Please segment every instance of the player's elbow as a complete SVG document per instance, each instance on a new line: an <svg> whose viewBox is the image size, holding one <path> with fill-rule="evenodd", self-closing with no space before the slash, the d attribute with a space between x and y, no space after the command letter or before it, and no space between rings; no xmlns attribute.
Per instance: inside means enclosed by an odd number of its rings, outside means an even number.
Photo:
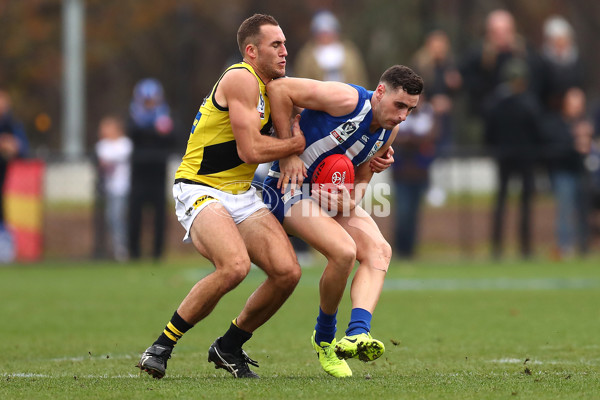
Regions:
<svg viewBox="0 0 600 400"><path fill-rule="evenodd" d="M242 161L248 164L258 164L262 162L259 152L252 148L247 148L237 147L238 155Z"/></svg>
<svg viewBox="0 0 600 400"><path fill-rule="evenodd" d="M267 93L270 97L277 94L281 93L285 86L284 79L274 79L267 83L266 88Z"/></svg>

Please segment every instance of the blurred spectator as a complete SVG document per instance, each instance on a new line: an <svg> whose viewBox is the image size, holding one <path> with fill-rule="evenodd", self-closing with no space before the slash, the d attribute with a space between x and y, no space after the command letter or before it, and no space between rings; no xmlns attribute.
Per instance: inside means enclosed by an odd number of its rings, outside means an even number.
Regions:
<svg viewBox="0 0 600 400"><path fill-rule="evenodd" d="M131 259L138 259L141 255L141 239L142 223L145 207L148 206L153 210L154 236L152 251L152 257L157 261L162 255L164 246L166 194L165 190L166 184L167 162L171 147L174 143L173 126L169 108L165 100L162 86L156 79L148 78L137 83L133 91L133 98L130 105L130 115L127 131L133 143L133 150L131 160L131 188L129 206L129 255Z"/></svg>
<svg viewBox="0 0 600 400"><path fill-rule="evenodd" d="M460 70L469 99L470 109L473 114L478 117L482 117L483 107L488 98L502 81L501 72L504 65L513 58L519 58L527 61L531 73L529 78L536 78L539 64L536 60L535 53L530 49L525 41L516 31L513 15L505 10L494 10L488 14L485 27L485 35L481 43L468 53L461 62ZM534 89L538 87L535 81L531 80L529 85Z"/></svg>
<svg viewBox="0 0 600 400"><path fill-rule="evenodd" d="M557 256L563 258L573 255L576 249L582 255L588 252L589 232L589 200L587 188L588 173L584 162L586 157L590 152L592 144L593 126L586 114L586 95L581 89L573 87L565 92L562 99L562 106L559 113L549 112L544 117L545 148L551 180L557 206L556 224Z"/></svg>
<svg viewBox="0 0 600 400"><path fill-rule="evenodd" d="M590 153L586 158L585 163L590 173L590 240L592 235L600 235L600 136L596 135L593 139L591 144Z"/></svg>
<svg viewBox="0 0 600 400"><path fill-rule="evenodd" d="M414 55L411 63L414 70L425 80L427 87L427 95L430 101L435 107L439 121L438 149L442 151L452 143L452 120L453 96L462 84L462 78L455 64L453 55L451 53L450 41L445 31L435 30L427 35L424 45Z"/></svg>
<svg viewBox="0 0 600 400"><path fill-rule="evenodd" d="M355 44L348 40L343 40L340 36L340 25L338 19L330 11L320 11L315 14L311 24L311 39L298 51L294 67L294 75L300 77L328 81L339 81L368 87L368 78L364 61Z"/></svg>
<svg viewBox="0 0 600 400"><path fill-rule="evenodd" d="M552 16L545 21L543 30L544 36L544 42L541 54L542 68L540 87L540 94L544 107L551 111L560 113L563 94L571 87L583 87L583 68L572 26L562 16Z"/></svg>
<svg viewBox="0 0 600 400"><path fill-rule="evenodd" d="M515 175L521 182L521 191L519 237L521 255L525 258L532 256L531 240L531 205L534 192L534 171L541 140L541 109L538 99L528 88L529 69L526 62L518 58L514 58L503 65L501 76L506 82L498 86L486 103L485 142L497 164L499 185L493 214L492 239L492 254L494 258L501 258L503 243L502 243L505 208L510 179Z"/></svg>
<svg viewBox="0 0 600 400"><path fill-rule="evenodd" d="M531 253L531 204L534 188L534 147L539 141L539 116L541 112L538 99L532 93L537 93L539 64L535 53L517 32L513 15L505 10L498 9L489 13L486 19L484 38L472 51L468 52L461 62L460 70L468 97L471 112L473 116L484 123L484 142L492 152L498 168L499 182L492 223L492 257L499 258L502 254L502 232L508 186L511 176L516 175L521 181L521 211L519 227L520 250L523 257L529 257Z"/></svg>
<svg viewBox="0 0 600 400"><path fill-rule="evenodd" d="M122 121L114 117L106 117L101 120L98 130L99 141L95 144L95 148L102 185L102 192L105 202L105 222L109 229L109 234L113 258L120 262L128 260L127 235L127 204L130 185L130 158L133 146L131 140L126 136Z"/></svg>
<svg viewBox="0 0 600 400"><path fill-rule="evenodd" d="M596 107L594 114L594 137L596 138L600 138L600 105Z"/></svg>
<svg viewBox="0 0 600 400"><path fill-rule="evenodd" d="M22 123L13 116L10 95L5 91L0 88L0 263L5 263L14 261L15 251L12 237L5 224L4 209L4 201L3 188L9 164L14 158L26 156L29 148L28 143Z"/></svg>
<svg viewBox="0 0 600 400"><path fill-rule="evenodd" d="M462 86L462 78L455 63L454 56L451 51L450 41L447 33L442 30L434 30L427 35L424 43L412 57L411 64L416 72L421 75L426 83L426 93L429 100L427 106L429 111L434 110L436 124L435 143L435 156L442 156L449 151L454 141L454 126L453 111L455 94ZM403 246L396 240L397 252L405 253L403 257L408 257L415 251L410 249L416 246L418 228L409 224L404 228L396 225L397 234L405 237ZM423 189L427 191L427 198L433 204L440 205L445 201L446 195L445 190L440 187L430 187L428 181L423 183ZM420 204L423 193L419 193L418 202L403 211L406 213L413 209L416 213ZM424 94L419 102L426 105ZM418 224L418 216L415 216L413 224ZM404 190L397 186L396 190ZM406 195L408 188L404 188ZM411 245L410 240L416 242ZM411 236L415 239L407 239ZM426 169L430 168L427 164Z"/></svg>
<svg viewBox="0 0 600 400"><path fill-rule="evenodd" d="M393 145L395 150L395 161L393 165L395 221L394 228L394 254L400 258L414 258L418 239L418 230L422 200L429 186L429 169L436 155L436 149L440 125L444 110L436 110L432 104L427 101L422 93L419 105L404 122L399 125L399 130Z"/></svg>

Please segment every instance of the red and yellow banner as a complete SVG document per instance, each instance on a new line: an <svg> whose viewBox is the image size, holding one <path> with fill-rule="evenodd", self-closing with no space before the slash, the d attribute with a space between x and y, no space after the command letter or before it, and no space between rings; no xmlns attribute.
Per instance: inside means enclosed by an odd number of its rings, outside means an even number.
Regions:
<svg viewBox="0 0 600 400"><path fill-rule="evenodd" d="M41 260L43 252L43 185L45 166L42 160L15 160L10 163L5 181L4 190L5 223L12 233L15 247L16 261L29 262Z"/></svg>

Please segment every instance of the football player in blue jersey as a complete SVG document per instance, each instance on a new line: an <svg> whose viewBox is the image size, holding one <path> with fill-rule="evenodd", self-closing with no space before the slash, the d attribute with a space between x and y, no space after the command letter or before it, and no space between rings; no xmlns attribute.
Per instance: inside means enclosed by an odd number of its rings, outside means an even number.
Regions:
<svg viewBox="0 0 600 400"><path fill-rule="evenodd" d="M336 377L352 376L352 372L345 360L355 358L365 361L375 360L384 353L384 344L371 336L371 318L379 298L392 254L392 250L373 219L359 204L373 175L374 169L370 161L387 153L401 123L417 105L423 86L423 79L406 66L396 65L383 72L376 90L370 91L358 86L337 82L326 82L297 78L281 78L268 83L267 90L271 105L273 124L280 138L291 136L292 113L295 107L303 109L299 123L306 140L306 147L303 153L274 162L265 181L263 199L282 224L287 233L301 238L326 257L327 261L320 283L320 310L311 341L324 371ZM355 186L349 190L344 186L333 192L303 184L302 175L309 181L316 166L330 154L345 154L355 166ZM352 281L351 290L352 311L348 328L340 342L335 339L338 306L356 261L360 263Z"/></svg>

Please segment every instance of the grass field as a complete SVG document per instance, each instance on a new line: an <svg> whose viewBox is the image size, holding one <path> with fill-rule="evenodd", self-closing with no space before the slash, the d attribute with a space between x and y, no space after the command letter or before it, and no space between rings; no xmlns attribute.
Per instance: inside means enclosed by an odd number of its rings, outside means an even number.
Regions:
<svg viewBox="0 0 600 400"><path fill-rule="evenodd" d="M254 269L244 283L222 300L211 315L188 333L176 347L166 377L158 382L134 368L141 352L154 341L178 304L194 282L211 271L208 265L187 260L159 265L142 263L122 265L96 263L46 264L0 268L0 310L2 349L0 353L0 399L57 399L66 398L123 399L146 398L269 399L600 399L600 259L555 263L545 261L493 263L480 261L464 263L431 261L393 264L373 322L373 335L384 341L387 349L382 358L370 364L349 360L354 377L338 381L322 372L309 341L314 325L318 303L317 288L321 267L306 268L298 288L279 313L245 346L250 356L259 361L261 380L236 380L206 361L208 345L223 333L264 275ZM349 316L349 303L346 295L338 317L338 337L342 336Z"/></svg>

